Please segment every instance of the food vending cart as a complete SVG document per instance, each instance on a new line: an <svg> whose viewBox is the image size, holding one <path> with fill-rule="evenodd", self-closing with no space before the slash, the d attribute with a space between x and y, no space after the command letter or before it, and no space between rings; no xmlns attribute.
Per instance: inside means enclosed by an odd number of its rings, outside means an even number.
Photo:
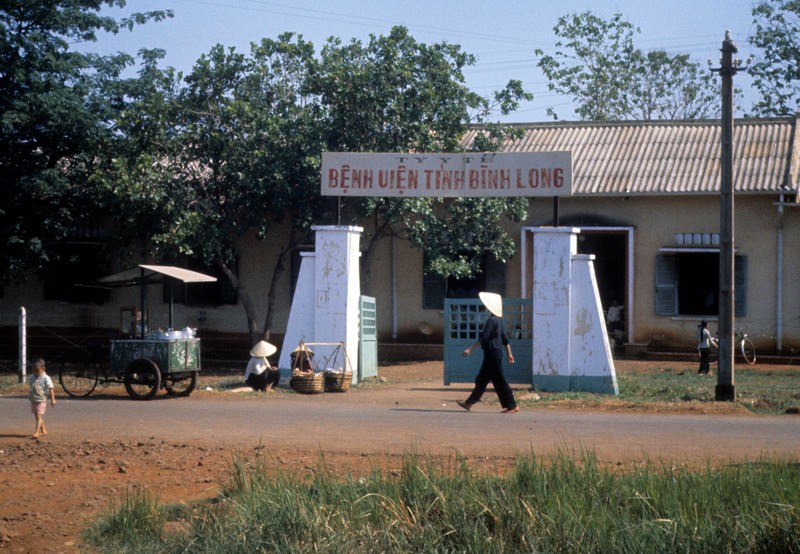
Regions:
<svg viewBox="0 0 800 554"><path fill-rule="evenodd" d="M173 266L141 265L136 268L99 279L99 286L113 288L135 286L140 287L140 314L147 314L147 286L163 282L169 286L169 326L167 330L148 331L144 315L132 330L134 337L110 341L110 359L105 362L69 363L63 365L59 374L59 380L66 393L76 397L87 396L93 392L98 384L123 383L129 396L134 399L149 400L162 388L171 396L189 396L194 389L201 366L200 339L195 337L193 329L173 330L173 285L177 282L187 283L216 282L215 277Z"/></svg>

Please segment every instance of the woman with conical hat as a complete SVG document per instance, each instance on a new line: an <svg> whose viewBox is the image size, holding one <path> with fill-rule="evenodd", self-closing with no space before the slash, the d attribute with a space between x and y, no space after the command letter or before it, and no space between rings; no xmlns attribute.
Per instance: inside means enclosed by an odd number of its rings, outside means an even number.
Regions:
<svg viewBox="0 0 800 554"><path fill-rule="evenodd" d="M467 411L471 410L472 405L480 400L489 382L492 382L493 386L503 408L502 412L510 414L518 412L519 408L514 398L513 393L502 371L503 351L505 349L510 364L514 364L514 359L507 336L504 331L502 316L502 298L499 294L484 292L480 292L479 297L490 314L482 329L477 342L464 350L463 355L468 357L476 347L481 346L484 355L483 362L475 380L475 385L469 397L463 401L457 401L458 405Z"/></svg>
<svg viewBox="0 0 800 554"><path fill-rule="evenodd" d="M280 373L278 369L271 368L267 358L277 351L277 347L263 340L257 343L250 351L250 359L247 366L245 374L245 383L256 391L271 391L273 387L278 384L280 377Z"/></svg>

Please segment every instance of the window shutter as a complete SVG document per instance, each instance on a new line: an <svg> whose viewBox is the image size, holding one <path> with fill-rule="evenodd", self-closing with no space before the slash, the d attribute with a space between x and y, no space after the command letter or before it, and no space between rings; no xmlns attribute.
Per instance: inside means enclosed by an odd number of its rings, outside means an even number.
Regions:
<svg viewBox="0 0 800 554"><path fill-rule="evenodd" d="M677 257L670 255L657 255L655 261L655 278L656 282L655 307L655 311L656 315L667 315L669 316L678 315L678 288Z"/></svg>
<svg viewBox="0 0 800 554"><path fill-rule="evenodd" d="M423 309L443 309L444 305L444 300L446 292L446 283L445 279L438 275L425 273L423 275Z"/></svg>
<svg viewBox="0 0 800 554"><path fill-rule="evenodd" d="M745 256L734 256L734 291L735 317L743 317L747 315L747 288L748 278L747 280L748 258Z"/></svg>

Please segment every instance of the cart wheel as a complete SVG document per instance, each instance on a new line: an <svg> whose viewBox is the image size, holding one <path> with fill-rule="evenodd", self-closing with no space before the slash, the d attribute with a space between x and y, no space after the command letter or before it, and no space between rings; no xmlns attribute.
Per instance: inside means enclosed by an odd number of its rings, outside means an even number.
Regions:
<svg viewBox="0 0 800 554"><path fill-rule="evenodd" d="M164 386L168 394L172 396L179 397L189 396L192 393L196 386L197 380L197 372L185 373L171 374L164 379Z"/></svg>
<svg viewBox="0 0 800 554"><path fill-rule="evenodd" d="M156 394L161 384L161 375L158 366L150 360L146 359L140 359L132 362L127 366L124 381L125 387L130 397L137 400L149 400Z"/></svg>
<svg viewBox="0 0 800 554"><path fill-rule="evenodd" d="M61 366L59 372L59 381L63 389L69 396L76 397L85 397L91 394L95 389L98 383L99 371L98 364L90 362L71 362L65 361Z"/></svg>

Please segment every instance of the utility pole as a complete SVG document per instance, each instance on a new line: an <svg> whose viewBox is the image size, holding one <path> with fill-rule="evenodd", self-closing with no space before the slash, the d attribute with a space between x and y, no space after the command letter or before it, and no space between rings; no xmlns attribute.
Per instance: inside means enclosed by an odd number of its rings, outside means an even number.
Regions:
<svg viewBox="0 0 800 554"><path fill-rule="evenodd" d="M733 181L733 130L734 126L733 107L733 77L740 69L741 61L733 58L739 49L731 38L730 32L726 31L721 50L722 54L720 69L712 69L720 74L722 79L721 158L720 176L721 182L720 215L719 291L719 347L718 376L715 394L716 401L735 401L734 361L734 338L733 333L735 308L734 303L734 204Z"/></svg>

